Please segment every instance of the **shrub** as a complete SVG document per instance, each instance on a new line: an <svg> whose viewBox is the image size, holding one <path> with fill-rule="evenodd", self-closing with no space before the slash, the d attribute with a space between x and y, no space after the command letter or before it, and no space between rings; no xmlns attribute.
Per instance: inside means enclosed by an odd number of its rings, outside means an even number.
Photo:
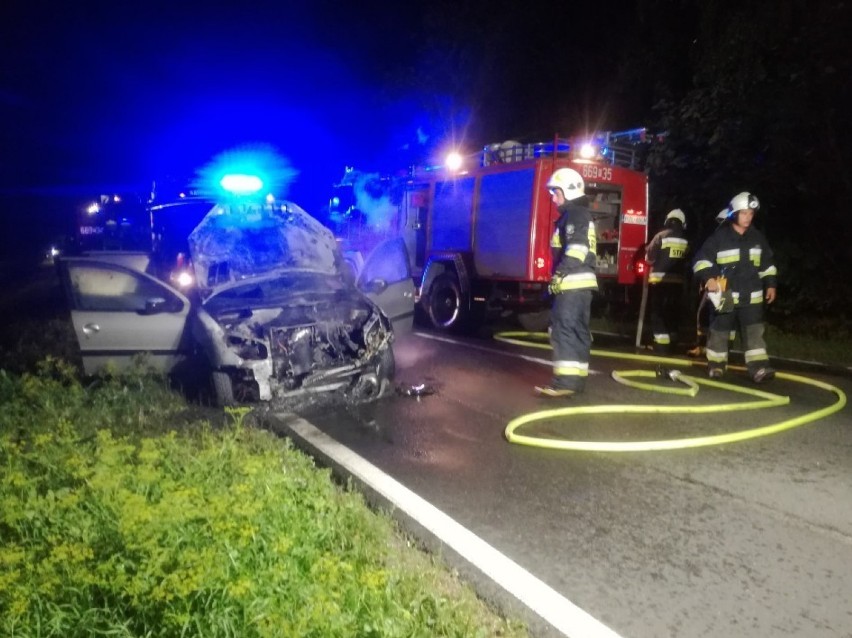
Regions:
<svg viewBox="0 0 852 638"><path fill-rule="evenodd" d="M178 431L167 426L181 407L158 378L143 374L128 378L106 377L90 389L79 386L70 367L49 359L37 374L16 378L0 372L0 394L7 408L0 420L0 633L6 636L338 636L487 636L496 632L477 627L464 603L424 588L420 572L395 569L386 560L392 529L389 521L368 511L358 494L340 489L287 441L249 426L247 409L231 409L229 426L215 429L206 421Z"/></svg>

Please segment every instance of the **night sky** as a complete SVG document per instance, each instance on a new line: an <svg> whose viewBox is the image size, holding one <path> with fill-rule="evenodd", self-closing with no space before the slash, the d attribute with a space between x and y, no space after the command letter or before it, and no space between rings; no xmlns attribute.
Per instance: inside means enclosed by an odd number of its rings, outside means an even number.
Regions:
<svg viewBox="0 0 852 638"><path fill-rule="evenodd" d="M326 187L341 176L345 164L389 170L427 159L454 142L473 152L486 143L508 139L543 140L585 129L625 128L640 125L617 101L616 74L625 38L619 36L635 17L630 3L596 3L471 1L333 2L132 3L59 3L55 6L12 0L0 12L0 117L1 262L21 251L36 251L70 227L75 207L101 193L143 189L153 179L190 174L212 156L233 147L258 142L273 145L300 173L290 196L310 210L327 197Z"/></svg>

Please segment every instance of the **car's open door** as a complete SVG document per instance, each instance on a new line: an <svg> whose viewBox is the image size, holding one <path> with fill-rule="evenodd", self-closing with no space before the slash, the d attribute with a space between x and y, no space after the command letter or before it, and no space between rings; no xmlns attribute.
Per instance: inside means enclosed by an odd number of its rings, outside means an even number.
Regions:
<svg viewBox="0 0 852 638"><path fill-rule="evenodd" d="M378 245L367 258L357 275L357 287L377 304L390 319L393 325L394 332L398 335L406 334L412 331L414 314L414 285L410 273L408 253L402 238L395 238Z"/></svg>
<svg viewBox="0 0 852 638"><path fill-rule="evenodd" d="M82 257L61 259L57 263L60 277L70 309L72 322L79 345L86 374L94 374L108 365L119 371L130 367L135 355L148 353L146 362L158 370L168 373L190 353L189 332L186 327L191 304L187 298L161 281L147 274L119 264Z"/></svg>

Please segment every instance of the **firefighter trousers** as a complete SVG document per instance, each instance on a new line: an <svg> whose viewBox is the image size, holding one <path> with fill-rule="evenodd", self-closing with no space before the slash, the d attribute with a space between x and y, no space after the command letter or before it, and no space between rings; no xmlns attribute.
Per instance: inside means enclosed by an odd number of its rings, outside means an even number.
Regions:
<svg viewBox="0 0 852 638"><path fill-rule="evenodd" d="M653 337L653 344L655 352L669 353L677 338L678 327L681 318L683 295L683 283L656 283L649 286L650 325Z"/></svg>
<svg viewBox="0 0 852 638"><path fill-rule="evenodd" d="M730 337L734 331L738 331L743 347L748 374L753 377L758 370L769 366L769 359L764 338L763 309L762 304L749 304L735 307L733 311L726 313L714 313L711 319L706 351L708 363L708 371L719 369L724 372L727 365Z"/></svg>
<svg viewBox="0 0 852 638"><path fill-rule="evenodd" d="M562 291L555 296L551 316L551 343L553 350L553 387L581 392L584 388L588 374L591 343L590 320L592 289Z"/></svg>

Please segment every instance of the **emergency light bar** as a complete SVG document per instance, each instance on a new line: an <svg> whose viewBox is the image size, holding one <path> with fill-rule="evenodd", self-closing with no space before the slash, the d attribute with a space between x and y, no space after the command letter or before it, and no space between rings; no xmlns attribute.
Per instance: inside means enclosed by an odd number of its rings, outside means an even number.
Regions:
<svg viewBox="0 0 852 638"><path fill-rule="evenodd" d="M246 195L255 194L263 188L263 182L257 175L241 174L226 174L221 179L219 183L222 188L234 195Z"/></svg>

